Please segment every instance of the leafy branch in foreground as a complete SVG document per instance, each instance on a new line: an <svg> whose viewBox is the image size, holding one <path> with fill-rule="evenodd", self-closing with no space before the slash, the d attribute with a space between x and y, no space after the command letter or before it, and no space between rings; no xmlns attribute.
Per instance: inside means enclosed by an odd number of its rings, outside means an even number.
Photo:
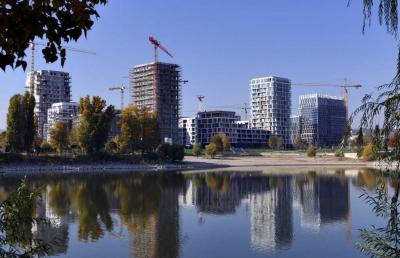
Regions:
<svg viewBox="0 0 400 258"><path fill-rule="evenodd" d="M356 246L365 254L371 257L400 257L400 233L399 204L398 200L399 196L400 182L398 175L395 176L391 178L392 182L396 182L395 189L393 196L389 199L388 194L389 196L387 185L382 176L381 177L376 188L375 195L372 196L365 191L362 196L367 203L372 206L372 210L377 216L388 220L385 226L379 227L371 226L360 230L360 236L361 240Z"/></svg>
<svg viewBox="0 0 400 258"><path fill-rule="evenodd" d="M357 246L363 253L371 257L400 257L400 231L399 202L400 176L400 144L395 144L389 148L388 143L391 137L400 133L400 79L398 74L390 83L379 86L374 93L365 95L360 106L354 112L350 117L350 123L358 116L360 119L360 128L375 128L371 141L374 157L385 166L382 175L373 195L371 195L366 191L360 196L371 206L376 216L383 218L386 222L385 226L379 227L371 226L360 230L360 240ZM384 175L388 176L394 190L393 194L390 198L390 192L384 179Z"/></svg>
<svg viewBox="0 0 400 258"><path fill-rule="evenodd" d="M43 256L47 254L49 250L49 245L40 240L32 238L32 225L43 223L47 223L45 219L35 218L33 216L34 209L40 194L39 188L32 192L28 186L26 180L23 180L17 190L9 195L6 200L0 203L0 257L34 257Z"/></svg>
<svg viewBox="0 0 400 258"><path fill-rule="evenodd" d="M88 32L92 27L94 23L93 19L98 18L99 15L95 8L99 5L107 4L107 0L64 1L25 0L11 0L7 1L0 1L0 68L5 71L7 66L14 68L22 66L24 70L27 65L25 52L31 42L38 38L48 41L42 52L45 60L52 63L61 57L61 65L64 65L66 58L66 51L62 44L64 42L77 41L84 34L85 38Z"/></svg>

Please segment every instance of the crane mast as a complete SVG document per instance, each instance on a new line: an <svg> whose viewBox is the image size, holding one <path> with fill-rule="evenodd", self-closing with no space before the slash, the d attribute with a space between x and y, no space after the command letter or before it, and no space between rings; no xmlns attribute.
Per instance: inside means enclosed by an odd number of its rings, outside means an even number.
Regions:
<svg viewBox="0 0 400 258"><path fill-rule="evenodd" d="M119 90L121 95L120 96L120 100L121 112L124 108L124 92L126 88L126 87L122 85L123 86L118 86L110 87L109 89L110 91Z"/></svg>
<svg viewBox="0 0 400 258"><path fill-rule="evenodd" d="M34 81L35 61L35 55L36 45L47 46L47 44L38 42L32 42L30 43L31 49L31 61L30 66L31 74L29 83L30 85L26 88L29 88L30 92L33 92L34 86ZM96 55L96 53L92 51L88 50L80 49L76 48L72 48L63 46L63 48L69 51L77 52L87 54Z"/></svg>
<svg viewBox="0 0 400 258"><path fill-rule="evenodd" d="M351 88L360 88L363 86L360 84L349 85L347 79L345 79L343 85L337 84L329 84L309 83L292 83L292 85L297 86L317 87L338 87L343 88L343 100L344 100L346 119L348 116L348 89Z"/></svg>

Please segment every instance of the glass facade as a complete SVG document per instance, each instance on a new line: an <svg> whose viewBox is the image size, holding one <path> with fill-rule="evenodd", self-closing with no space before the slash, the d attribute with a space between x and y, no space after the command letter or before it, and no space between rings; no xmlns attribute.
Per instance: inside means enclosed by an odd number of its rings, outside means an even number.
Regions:
<svg viewBox="0 0 400 258"><path fill-rule="evenodd" d="M301 119L301 130L300 134L302 139L306 140L310 144L317 146L338 146L345 132L346 120L345 104L343 98L329 96L318 94L311 94L309 95L304 95L299 97L299 111Z"/></svg>

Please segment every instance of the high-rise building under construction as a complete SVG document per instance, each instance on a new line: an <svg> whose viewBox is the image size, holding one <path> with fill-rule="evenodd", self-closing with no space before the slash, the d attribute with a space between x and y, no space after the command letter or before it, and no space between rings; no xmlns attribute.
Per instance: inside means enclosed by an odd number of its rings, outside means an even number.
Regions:
<svg viewBox="0 0 400 258"><path fill-rule="evenodd" d="M69 73L58 71L42 70L34 71L27 73L26 88L30 93L34 95L36 102L34 112L37 117L38 121L38 137L42 140L44 137L44 126L47 122L48 109L51 108L52 104L60 102L71 102L71 92L70 77Z"/></svg>
<svg viewBox="0 0 400 258"><path fill-rule="evenodd" d="M180 81L180 67L176 64L157 62L153 62L151 63L138 65L133 67L130 71L130 91L131 103L132 103L139 107L146 106L151 111L158 111L160 135L161 141L165 141L171 139L173 143L177 143L178 139L178 126L180 114L181 96Z"/></svg>

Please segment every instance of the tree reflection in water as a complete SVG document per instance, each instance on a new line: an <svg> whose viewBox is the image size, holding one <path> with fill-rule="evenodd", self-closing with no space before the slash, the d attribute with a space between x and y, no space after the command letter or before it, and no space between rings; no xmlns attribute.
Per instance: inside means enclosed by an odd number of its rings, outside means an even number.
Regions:
<svg viewBox="0 0 400 258"><path fill-rule="evenodd" d="M44 184L41 205L34 210L38 216L49 219L49 224L29 231L34 237L46 240L58 239L58 246L52 246L49 255L67 254L69 238L75 238L84 241L97 241L109 233L123 238L124 228L129 232L131 256L139 258L150 257L160 257L175 258L181 256L182 241L180 235L180 205L191 206L203 217L204 228L208 227L207 220L208 215L219 216L234 214L243 207L249 215L250 247L257 252L269 252L276 249L289 248L294 240L293 214L300 214L300 228L318 230L324 226L349 221L349 179L344 177L344 170L338 170L331 174L322 176L314 171L302 174L290 175L267 175L255 172L251 173L230 172L226 173L202 173L184 176L178 173L114 175L89 175L67 176L60 175L30 178L31 186ZM352 180L354 186L362 187L375 185L376 180L372 171L364 171ZM16 186L12 180L2 183L7 190ZM70 224L77 222L77 234L72 236Z"/></svg>
<svg viewBox="0 0 400 258"><path fill-rule="evenodd" d="M358 248L365 254L371 257L400 257L400 236L399 197L400 178L398 173L390 173L389 178L384 177L384 175L379 176L374 184L375 188L374 193L370 195L366 190L362 196L369 205L371 205L373 212L379 217L383 218L386 222L384 226L380 227L373 226L361 229L361 240L358 244ZM368 188L372 188L372 183L367 183ZM389 179L389 185L394 189L389 189L387 179Z"/></svg>

